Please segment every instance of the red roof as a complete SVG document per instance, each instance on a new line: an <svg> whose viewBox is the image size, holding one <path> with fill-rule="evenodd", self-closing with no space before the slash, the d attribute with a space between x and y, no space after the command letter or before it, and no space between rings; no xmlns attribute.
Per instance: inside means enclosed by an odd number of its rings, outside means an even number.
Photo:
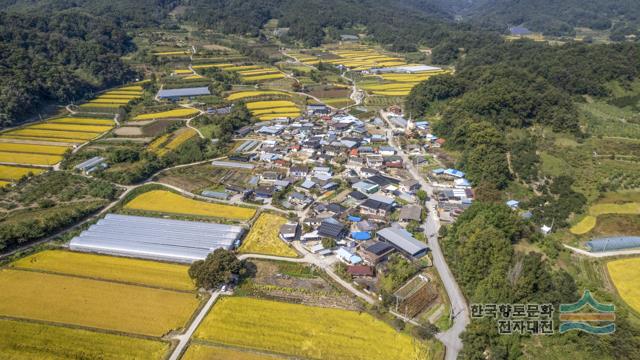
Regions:
<svg viewBox="0 0 640 360"><path fill-rule="evenodd" d="M439 138L436 140L436 144L437 143L441 145L445 143L446 141L445 139Z"/></svg>
<svg viewBox="0 0 640 360"><path fill-rule="evenodd" d="M353 156L357 156L358 154L358 149L356 148L352 149L351 148L350 155Z"/></svg>
<svg viewBox="0 0 640 360"><path fill-rule="evenodd" d="M363 265L351 265L353 266L348 266L347 269L348 274L356 276L373 276L373 271L372 267Z"/></svg>

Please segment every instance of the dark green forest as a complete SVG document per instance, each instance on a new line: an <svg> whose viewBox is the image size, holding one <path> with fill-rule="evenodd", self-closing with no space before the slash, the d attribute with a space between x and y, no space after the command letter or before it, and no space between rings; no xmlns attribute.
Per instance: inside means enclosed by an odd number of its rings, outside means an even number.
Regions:
<svg viewBox="0 0 640 360"><path fill-rule="evenodd" d="M63 12L47 16L20 15L0 13L0 128L12 125L15 120L35 112L39 106L51 101L58 102L67 102L80 100L95 90L122 83L135 78L136 74L121 61L120 57L134 48L131 40L124 31L108 21L83 13Z"/></svg>
<svg viewBox="0 0 640 360"><path fill-rule="evenodd" d="M431 78L415 87L407 100L407 110L414 115L432 114L437 110L443 119L435 125L435 132L447 140L446 147L463 152L459 163L474 183L482 189L490 188L501 189L506 187L512 176L508 168L507 153L511 153L513 164L521 177L530 180L536 179L536 166L535 143L519 144L509 144L505 134L511 129L523 129L535 126L545 126L559 132L568 132L580 137L588 136L579 127L579 117L575 101L581 101L581 95L600 97L610 95L605 83L614 80L627 85L640 74L640 46L633 44L595 45L575 44L554 47L529 41L516 41L474 50L458 62L455 75L444 75Z"/></svg>
<svg viewBox="0 0 640 360"><path fill-rule="evenodd" d="M443 249L448 259L454 259L449 264L469 302L478 304L533 303L543 304L552 303L556 309L559 303L573 303L579 296L577 284L569 273L554 266L554 262L538 253L524 253L516 251L513 246L521 242L539 243L544 241L532 224L522 219L506 205L476 202L450 227L441 228ZM559 350L564 346L579 350L584 357L600 358L637 359L640 355L640 332L629 324L625 314L621 311L616 320L618 330L615 336L600 336L578 333L555 334L552 340ZM465 346L460 355L464 359L484 360L488 352L491 359L515 359L523 356L523 338L517 335L503 336L498 334L495 320L485 318L472 320L462 337Z"/></svg>

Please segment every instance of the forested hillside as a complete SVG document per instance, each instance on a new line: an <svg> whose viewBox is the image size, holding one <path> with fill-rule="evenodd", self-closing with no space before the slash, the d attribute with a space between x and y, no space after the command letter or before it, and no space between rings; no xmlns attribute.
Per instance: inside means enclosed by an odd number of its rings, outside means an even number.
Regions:
<svg viewBox="0 0 640 360"><path fill-rule="evenodd" d="M40 16L9 14L0 13L0 128L13 124L16 120L37 110L37 107L48 101L66 102L80 99L95 90L107 86L121 83L133 78L135 74L121 61L120 56L134 48L126 33L111 23L90 15L72 12L65 12L47 16Z"/></svg>
<svg viewBox="0 0 640 360"><path fill-rule="evenodd" d="M486 47L469 53L458 65L457 74L434 77L414 88L407 101L408 110L413 114L422 115L438 111L443 119L436 126L437 133L446 138L448 147L462 151L461 165L466 171L470 179L482 189L492 188L501 189L506 187L511 177L507 161L507 153L514 149L520 150L513 155L514 172L525 179L535 180L536 168L535 143L524 147L517 143L507 143L506 131L512 129L523 129L535 126L548 126L556 131L567 132L582 136L578 121L579 115L574 101L579 95L604 96L608 94L605 84L613 79L626 84L640 75L640 46L628 44L593 46L581 44L554 47L529 41L505 42L498 46ZM520 163L523 158L529 159Z"/></svg>
<svg viewBox="0 0 640 360"><path fill-rule="evenodd" d="M509 0L481 0L477 1L454 1L449 7L449 11L456 11L462 14L464 18L474 23L490 28L504 30L509 26L523 25L533 31L538 31L548 35L574 35L574 27L584 27L596 30L605 30L613 27L613 34L621 41L625 35L637 34L640 23L640 2L633 0L566 0L562 1L548 0L531 0L527 1Z"/></svg>
<svg viewBox="0 0 640 360"><path fill-rule="evenodd" d="M298 40L309 46L317 46L333 32L362 32L370 36L373 40L386 45L393 50L406 51L415 51L418 45L434 46L434 61L438 63L447 63L454 59L459 48L475 48L492 44L499 40L496 34L474 31L470 26L451 23L451 16L428 1L392 1L370 0L365 1L347 0L311 1L295 0L291 1L273 0L226 0L213 2L208 0L193 0L183 19L194 21L198 24L231 33L246 34L257 36L261 27L270 19L278 19L280 27L290 27L288 37L292 40Z"/></svg>

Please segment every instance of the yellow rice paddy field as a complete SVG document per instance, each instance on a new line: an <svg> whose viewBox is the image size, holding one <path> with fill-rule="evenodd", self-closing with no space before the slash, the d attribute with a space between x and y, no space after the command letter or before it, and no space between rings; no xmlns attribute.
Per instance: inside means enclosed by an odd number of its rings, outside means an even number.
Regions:
<svg viewBox="0 0 640 360"><path fill-rule="evenodd" d="M302 358L330 360L338 359L371 360L405 359L409 360L425 359L426 345L418 343L407 335L399 333L385 323L376 319L369 314L337 309L323 308L243 297L222 297L215 305L196 332L195 337L226 345L279 353Z"/></svg>
<svg viewBox="0 0 640 360"><path fill-rule="evenodd" d="M274 355L270 355L249 351L244 351L218 346L193 344L189 346L182 360L211 360L215 359L226 360L264 360L285 359Z"/></svg>
<svg viewBox="0 0 640 360"><path fill-rule="evenodd" d="M270 90L263 90L265 91L257 90L249 90L247 91L243 91L235 92L227 96L226 99L230 101L242 100L242 99L255 97L275 95L282 96L292 96L284 91Z"/></svg>
<svg viewBox="0 0 640 360"><path fill-rule="evenodd" d="M294 118L300 116L300 112L297 112L293 113L280 113L265 115L261 115L257 118L261 121L267 121L275 119L288 118Z"/></svg>
<svg viewBox="0 0 640 360"><path fill-rule="evenodd" d="M123 106L123 104L103 103L93 103L89 102L84 104L79 105L79 108L83 109L102 108L106 109L111 110L119 108Z"/></svg>
<svg viewBox="0 0 640 360"><path fill-rule="evenodd" d="M194 290L194 285L188 275L188 266L128 258L99 255L58 250L44 251L21 259L11 264L13 268L36 270L66 275L73 275L98 279L128 283L170 289L188 291Z"/></svg>
<svg viewBox="0 0 640 360"><path fill-rule="evenodd" d="M75 124L53 123L49 123L45 123L33 125L28 128L33 129L54 130L65 131L73 131L95 133L100 133L105 132L111 130L114 126L92 125Z"/></svg>
<svg viewBox="0 0 640 360"><path fill-rule="evenodd" d="M173 214L190 215L230 219L237 220L249 220L255 215L255 209L195 200L179 195L169 191L159 190L154 190L142 194L125 205L126 209L164 213Z"/></svg>
<svg viewBox="0 0 640 360"><path fill-rule="evenodd" d="M59 163L63 158L62 156L58 155L34 154L5 152L0 152L0 162L4 163L8 163L26 165L53 165Z"/></svg>
<svg viewBox="0 0 640 360"><path fill-rule="evenodd" d="M300 110L296 107L292 107L285 107L271 108L255 110L252 110L251 113L256 116L263 115L271 114L288 113L295 113L300 114Z"/></svg>
<svg viewBox="0 0 640 360"><path fill-rule="evenodd" d="M58 118L49 120L46 122L50 123L71 124L89 125L114 126L114 121L110 119L100 118L71 117L64 117L62 118Z"/></svg>
<svg viewBox="0 0 640 360"><path fill-rule="evenodd" d="M188 51L179 50L181 51L170 51L158 52L154 52L153 55L158 56L175 56L188 55L192 53Z"/></svg>
<svg viewBox="0 0 640 360"><path fill-rule="evenodd" d="M273 74L267 74L248 76L244 76L243 75L242 80L246 82L251 82L269 80L280 79L285 77L285 75L281 73L275 73Z"/></svg>
<svg viewBox="0 0 640 360"><path fill-rule="evenodd" d="M610 261L607 264L607 268L610 276L616 288L618 293L627 304L638 313L640 313L640 257L633 258L627 258Z"/></svg>
<svg viewBox="0 0 640 360"><path fill-rule="evenodd" d="M248 253L272 255L288 257L296 257L297 253L279 238L279 230L281 226L287 223L287 219L273 214L266 213L262 213L254 223L249 233L238 250L240 253Z"/></svg>
<svg viewBox="0 0 640 360"><path fill-rule="evenodd" d="M0 179L8 181L15 181L19 180L24 176L28 175L30 173L37 175L42 173L46 170L43 169L11 166L4 165L0 165Z"/></svg>
<svg viewBox="0 0 640 360"><path fill-rule="evenodd" d="M0 142L0 152L16 152L25 153L42 154L59 155L63 155L68 149L68 147L62 146L41 145L27 144Z"/></svg>
<svg viewBox="0 0 640 360"><path fill-rule="evenodd" d="M97 328L151 336L161 336L172 330L184 327L186 323L197 307L199 302L193 293L178 292L74 277L27 271L5 269L0 271L0 316L30 319Z"/></svg>
<svg viewBox="0 0 640 360"><path fill-rule="evenodd" d="M284 107L296 107L296 104L294 102L286 100L276 100L272 101L264 101L248 102L246 105L249 110L269 109L273 108Z"/></svg>
<svg viewBox="0 0 640 360"><path fill-rule="evenodd" d="M11 182L0 180L0 188L3 188L8 186L12 183Z"/></svg>
<svg viewBox="0 0 640 360"><path fill-rule="evenodd" d="M597 204L590 206L587 216L570 228L570 233L577 235L582 235L591 231L597 224L597 218L599 215L612 214L640 214L640 203L634 202L619 204L605 203Z"/></svg>
<svg viewBox="0 0 640 360"><path fill-rule="evenodd" d="M190 139L197 135L196 131L190 128L183 128L178 130L171 134L166 134L161 136L148 145L150 150L155 153L159 156L163 156L170 152L179 148L183 144Z"/></svg>
<svg viewBox="0 0 640 360"><path fill-rule="evenodd" d="M21 136L37 137L48 138L55 138L77 140L90 140L97 137L98 133L93 133L73 131L60 131L54 130L34 129L30 128L26 128L10 131L2 134Z"/></svg>
<svg viewBox="0 0 640 360"><path fill-rule="evenodd" d="M169 349L169 343L165 342L90 331L43 324L19 321L0 319L0 353L3 359L20 360L70 360L87 359L120 360L162 359Z"/></svg>
<svg viewBox="0 0 640 360"><path fill-rule="evenodd" d="M195 109L182 108L178 109L154 113L139 114L132 119L134 120L146 120L166 118L188 118L196 115L200 112Z"/></svg>

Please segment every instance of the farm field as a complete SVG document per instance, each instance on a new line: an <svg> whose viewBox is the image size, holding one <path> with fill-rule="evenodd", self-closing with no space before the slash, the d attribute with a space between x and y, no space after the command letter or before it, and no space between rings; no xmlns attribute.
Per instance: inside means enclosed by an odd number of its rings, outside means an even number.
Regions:
<svg viewBox="0 0 640 360"><path fill-rule="evenodd" d="M214 359L235 360L264 360L285 359L274 355L268 355L266 354L248 351L243 351L225 347L209 345L193 344L190 345L182 359L183 360L210 360Z"/></svg>
<svg viewBox="0 0 640 360"><path fill-rule="evenodd" d="M181 265L135 259L56 250L45 251L20 259L12 264L13 268L36 270L67 275L73 275L105 280L115 281L169 289L189 291L194 290L194 285L188 275L188 267Z"/></svg>
<svg viewBox="0 0 640 360"><path fill-rule="evenodd" d="M285 96L290 97L291 95L283 91L267 90L261 91L263 90L251 90L247 91L241 91L235 92L227 96L226 99L230 101L242 100L242 99L255 97L275 95L280 96Z"/></svg>
<svg viewBox="0 0 640 360"><path fill-rule="evenodd" d="M580 235L585 234L592 230L597 225L597 216L608 214L633 214L637 215L640 214L640 203L636 202L632 202L621 204L601 203L590 206L588 213L589 215L585 216L582 220L570 228L570 232L576 235Z"/></svg>
<svg viewBox="0 0 640 360"><path fill-rule="evenodd" d="M610 261L606 264L609 274L619 294L622 298L631 308L640 313L640 260L639 256L634 258L627 258Z"/></svg>
<svg viewBox="0 0 640 360"><path fill-rule="evenodd" d="M190 139L196 136L197 132L194 130L189 128L183 128L178 130L171 134L166 134L160 137L155 140L149 145L149 149L154 152L159 156L163 156L170 152L179 148L183 144Z"/></svg>
<svg viewBox="0 0 640 360"><path fill-rule="evenodd" d="M252 218L257 210L254 209L195 200L179 195L169 191L159 190L153 190L140 195L125 205L125 209L147 211L171 214L179 214L231 219L236 220L248 220Z"/></svg>
<svg viewBox="0 0 640 360"><path fill-rule="evenodd" d="M280 216L267 213L262 213L253 225L249 233L238 250L241 253L250 253L272 255L288 257L296 257L297 253L287 245L284 241L279 238L279 230L281 226L287 223L287 219Z"/></svg>
<svg viewBox="0 0 640 360"><path fill-rule="evenodd" d="M300 116L301 112L298 106L294 102L286 100L275 100L271 101L260 101L248 102L246 105L250 112L260 120L265 121L283 117L295 117Z"/></svg>
<svg viewBox="0 0 640 360"><path fill-rule="evenodd" d="M182 108L178 109L154 113L139 114L132 119L134 120L146 120L166 118L188 118L196 115L200 112L195 109Z"/></svg>
<svg viewBox="0 0 640 360"><path fill-rule="evenodd" d="M57 155L33 154L22 153L4 152L0 152L0 162L9 163L19 164L24 165L53 165L59 163L64 157Z"/></svg>
<svg viewBox="0 0 640 360"><path fill-rule="evenodd" d="M111 130L113 126L88 125L76 124L45 123L41 124L30 126L31 129L56 130L67 131L74 131L94 133L98 133L105 132Z"/></svg>
<svg viewBox="0 0 640 360"><path fill-rule="evenodd" d="M196 332L195 338L212 341L226 345L273 352L312 359L360 359L364 360L411 359L425 359L426 345L416 343L411 337L397 332L388 325L367 314L344 310L312 307L301 305L242 297L222 297L215 305Z"/></svg>
<svg viewBox="0 0 640 360"><path fill-rule="evenodd" d="M2 188L7 186L11 184L11 182L0 180L0 188Z"/></svg>
<svg viewBox="0 0 640 360"><path fill-rule="evenodd" d="M68 148L63 146L55 146L41 145L25 144L2 142L0 142L0 152L15 152L24 153L43 154L58 155L62 155L66 152Z"/></svg>
<svg viewBox="0 0 640 360"><path fill-rule="evenodd" d="M174 329L183 327L197 307L198 301L194 294L157 289L58 275L27 271L5 269L0 271L0 286L3 290L0 294L0 315L21 318L84 326L151 336L160 336Z"/></svg>
<svg viewBox="0 0 640 360"><path fill-rule="evenodd" d="M65 117L61 118L52 119L47 121L49 123L74 124L91 125L99 125L112 126L114 125L114 121L110 119L98 118L71 117Z"/></svg>
<svg viewBox="0 0 640 360"><path fill-rule="evenodd" d="M24 176L30 173L37 175L44 172L46 170L42 169L33 168L10 166L4 165L0 165L0 179L7 180L20 180Z"/></svg>
<svg viewBox="0 0 640 360"><path fill-rule="evenodd" d="M169 344L165 342L144 339L111 334L100 333L84 330L34 323L0 319L0 353L4 359L21 360L28 360L32 359L51 360L103 359L108 360L161 359L169 349Z"/></svg>
<svg viewBox="0 0 640 360"><path fill-rule="evenodd" d="M93 133L73 131L67 131L47 130L27 127L22 129L13 130L2 134L7 135L23 136L32 137L51 138L55 138L75 140L85 141L90 140L98 136L98 133Z"/></svg>

